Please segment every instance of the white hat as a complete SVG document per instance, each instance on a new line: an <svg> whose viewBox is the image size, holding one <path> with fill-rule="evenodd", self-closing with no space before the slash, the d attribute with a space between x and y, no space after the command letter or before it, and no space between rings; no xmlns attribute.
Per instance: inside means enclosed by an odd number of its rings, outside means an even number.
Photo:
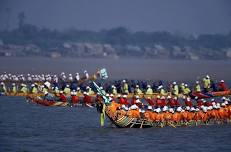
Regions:
<svg viewBox="0 0 231 152"><path fill-rule="evenodd" d="M160 98L159 94L158 96L157 94L157 98Z"/></svg>
<svg viewBox="0 0 231 152"><path fill-rule="evenodd" d="M188 85L186 84L183 86L188 87Z"/></svg>
<svg viewBox="0 0 231 152"><path fill-rule="evenodd" d="M77 87L77 90L80 90L80 87Z"/></svg>
<svg viewBox="0 0 231 152"><path fill-rule="evenodd" d="M222 82L224 82L224 80L219 81Z"/></svg>
<svg viewBox="0 0 231 152"><path fill-rule="evenodd" d="M148 85L147 84L147 88L150 88L152 86Z"/></svg>
<svg viewBox="0 0 231 152"><path fill-rule="evenodd" d="M162 109L158 108L154 110L158 113L162 112L161 111L161 110Z"/></svg>
<svg viewBox="0 0 231 152"><path fill-rule="evenodd" d="M120 95L119 93L117 96L118 98L122 96Z"/></svg>
<svg viewBox="0 0 231 152"><path fill-rule="evenodd" d="M121 81L124 82L126 82L126 80Z"/></svg>
<svg viewBox="0 0 231 152"><path fill-rule="evenodd" d="M69 87L68 83L66 86L67 87Z"/></svg>
<svg viewBox="0 0 231 152"><path fill-rule="evenodd" d="M87 86L86 89L89 89L91 87Z"/></svg>
<svg viewBox="0 0 231 152"><path fill-rule="evenodd" d="M148 106L147 110L148 108L148 110L152 110L152 106Z"/></svg>
<svg viewBox="0 0 231 152"><path fill-rule="evenodd" d="M180 112L183 110L182 107L177 107L177 110L175 111Z"/></svg>
<svg viewBox="0 0 231 152"><path fill-rule="evenodd" d="M165 96L161 96L161 99L165 99Z"/></svg>
<svg viewBox="0 0 231 152"><path fill-rule="evenodd" d="M47 92L46 90L44 93L45 95L49 93Z"/></svg>
<svg viewBox="0 0 231 152"><path fill-rule="evenodd" d="M136 88L140 87L138 86L140 85L136 85Z"/></svg>
<svg viewBox="0 0 231 152"><path fill-rule="evenodd" d="M127 98L127 95L123 95L123 98Z"/></svg>
<svg viewBox="0 0 231 152"><path fill-rule="evenodd" d="M15 83L12 83L13 86L15 86Z"/></svg>
<svg viewBox="0 0 231 152"><path fill-rule="evenodd" d="M163 87L161 84L159 87L158 85L158 89L164 88Z"/></svg>
<svg viewBox="0 0 231 152"><path fill-rule="evenodd" d="M140 103L142 102L138 99L134 101L136 102L134 103Z"/></svg>
<svg viewBox="0 0 231 152"><path fill-rule="evenodd" d="M189 111L190 109L189 105L188 107L187 105L185 109Z"/></svg>
<svg viewBox="0 0 231 152"><path fill-rule="evenodd" d="M138 100L139 96L137 94L135 98L137 98Z"/></svg>
<svg viewBox="0 0 231 152"><path fill-rule="evenodd" d="M171 99L171 96L167 96L167 99Z"/></svg>
<svg viewBox="0 0 231 152"><path fill-rule="evenodd" d="M196 81L196 84L199 84L199 81Z"/></svg>
<svg viewBox="0 0 231 152"><path fill-rule="evenodd" d="M132 110L138 109L138 106L134 104L135 105L133 105L129 108Z"/></svg>
<svg viewBox="0 0 231 152"><path fill-rule="evenodd" d="M36 84L31 84L31 87L34 87L35 85Z"/></svg>
<svg viewBox="0 0 231 152"><path fill-rule="evenodd" d="M166 107L165 105L162 110L163 111L167 111L168 109L167 105Z"/></svg>
<svg viewBox="0 0 231 152"><path fill-rule="evenodd" d="M60 92L61 93L63 93L62 89Z"/></svg>
<svg viewBox="0 0 231 152"><path fill-rule="evenodd" d="M168 111L172 113L174 113L174 109L173 108L169 108L169 110Z"/></svg>
<svg viewBox="0 0 231 152"><path fill-rule="evenodd" d="M176 82L174 80L173 85L176 85Z"/></svg>
<svg viewBox="0 0 231 152"><path fill-rule="evenodd" d="M205 77L209 79L211 77L209 75L205 75L207 76Z"/></svg>
<svg viewBox="0 0 231 152"><path fill-rule="evenodd" d="M88 94L86 93L88 92L83 92L84 95Z"/></svg>
<svg viewBox="0 0 231 152"><path fill-rule="evenodd" d="M107 92L106 96L109 97L109 94Z"/></svg>

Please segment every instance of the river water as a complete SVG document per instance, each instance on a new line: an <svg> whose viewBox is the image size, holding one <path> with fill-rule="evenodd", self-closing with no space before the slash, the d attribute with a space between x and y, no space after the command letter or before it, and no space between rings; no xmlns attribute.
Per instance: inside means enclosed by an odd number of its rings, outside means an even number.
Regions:
<svg viewBox="0 0 231 152"><path fill-rule="evenodd" d="M140 59L87 59L65 58L52 59L50 58L28 58L0 57L0 73L5 72L19 73L23 73L27 74L28 72L37 74L38 73L59 73L63 72L70 73L82 72L87 69L90 74L101 68L106 68L111 79L124 79L126 78L131 79L154 80L163 80L174 81L172 80L180 81L184 80L191 81L201 78L208 74L214 79L218 80L222 79L229 80L231 79L231 60L224 61L200 60L196 61L178 60L162 60Z"/></svg>
<svg viewBox="0 0 231 152"><path fill-rule="evenodd" d="M172 128L168 127L164 128L134 129L121 129L113 127L107 119L105 127L100 127L99 122L99 115L97 114L95 109L80 107L71 108L69 107L47 107L36 105L31 103L27 103L23 97L8 97L0 96L0 152L48 152L52 151L59 152L68 152L79 151L83 152L87 151L98 152L130 152L157 151L182 152L186 151L193 152L218 152L231 151L231 125L222 125L208 126L190 127Z"/></svg>

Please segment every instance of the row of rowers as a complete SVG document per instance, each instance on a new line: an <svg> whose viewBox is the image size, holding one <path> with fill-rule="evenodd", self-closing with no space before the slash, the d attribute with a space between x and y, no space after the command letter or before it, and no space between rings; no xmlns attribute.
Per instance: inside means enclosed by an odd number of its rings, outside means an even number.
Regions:
<svg viewBox="0 0 231 152"><path fill-rule="evenodd" d="M45 83L41 85L37 83L32 83L34 84L28 85L23 83L19 85L17 85L14 83L10 86L9 87L4 84L6 83L2 82L0 84L0 93L3 94L12 93L14 94L19 93L23 93L27 94L28 93L35 94L49 92L53 94L57 95L61 92L62 92L66 95L70 95L72 93L80 94L84 92L85 92L90 95L94 95L96 93L88 86L87 85L84 89L80 89L80 87L74 87L77 89L74 89L69 85L68 84L63 87L63 89L61 89L58 87L57 86L53 87L50 82L46 81Z"/></svg>
<svg viewBox="0 0 231 152"><path fill-rule="evenodd" d="M226 118L230 119L231 117L231 105L230 100L226 98L222 98L222 101L220 102L212 102L212 104L210 105L203 105L199 107L195 106L192 107L186 106L170 107L166 106L162 107L158 107L148 106L147 109L140 107L135 104L134 104L129 107L125 105L121 105L113 101L112 102L108 107L112 114L118 112L122 112L119 114L122 114L130 116L134 118L139 118L142 116L143 116L149 120L157 120L157 117L151 117L153 116L157 116L157 115L151 115L154 114L158 114L160 116L159 114L166 114L164 113L175 114L175 113L182 114L186 114L186 116L184 115L186 121L194 120L193 119L195 115L192 115L193 117L189 119L188 120L189 114L187 117L187 112L192 113L192 114L199 113L201 112L206 114L211 112L218 112L219 110L219 115L217 116L216 114L216 118L223 119L223 118L226 119ZM178 120L180 121L181 117L180 116ZM146 115L147 114L152 114L150 115ZM204 115L200 117L204 117ZM207 120L208 119L204 120L207 121ZM142 114L143 114L145 115L141 115ZM213 118L215 117L210 117Z"/></svg>
<svg viewBox="0 0 231 152"><path fill-rule="evenodd" d="M0 74L0 81L12 81L16 82L20 81L27 82L44 82L46 81L59 83L57 82L62 81L71 81L69 82L75 81L79 81L81 78L79 73L71 74L65 74L63 71L62 73L57 75L55 74L30 74L28 73L27 75L23 74L13 74L4 72L3 74ZM89 78L89 75L87 71L85 69L82 76L82 77Z"/></svg>
<svg viewBox="0 0 231 152"><path fill-rule="evenodd" d="M145 105L147 105L153 107L157 107L162 108L167 106L173 108L183 106L191 108L194 107L208 106L206 107L213 106L218 103L220 103L219 102L212 98L213 99L204 100L206 99L198 99L196 96L195 100L194 100L189 97L185 98L181 100L176 97L167 96L167 98L164 96L159 96L158 94L157 98L153 99L150 98L152 97L149 97L142 99L141 100L139 96L136 96L129 100L127 97L127 95L120 96L120 95L116 98L114 98L113 94L109 95L108 93L107 95L111 100L116 102L121 105L128 107L132 105L136 105L137 107L141 108ZM227 97L222 97L222 101L230 102L230 99Z"/></svg>
<svg viewBox="0 0 231 152"><path fill-rule="evenodd" d="M111 85L111 87L105 86L104 87L106 91L115 95L119 94L117 93L126 94L133 93L137 95L144 94L150 95L154 93L158 93L163 96L166 96L170 91L172 95L178 96L179 94L190 95L191 92L197 92L218 91L224 91L229 90L229 89L225 83L223 79L216 85L208 85L206 82L206 86L203 87L204 89L201 88L199 81L196 81L195 87L191 89L187 84L183 83L182 82L179 86L176 82L174 82L169 86L169 90L165 89L165 87L161 84L155 88L150 85L146 85L146 87L140 87L139 85L135 85L134 89L129 83L128 83L124 80L123 79L121 86ZM81 93L85 91L89 94L93 96L94 92L92 88L88 86L84 87L84 86L77 87L76 85L71 85L71 86L67 84L63 87L59 87L53 83L47 81L42 85L41 85L34 83L30 85L31 86L25 84L17 85L13 82L11 86L6 86L3 81L2 83L1 81L0 89L0 93L16 93L20 92L25 93L35 93L47 91L51 91L55 93L57 93L60 91L64 91L65 94L70 94L70 92L74 90L78 92L76 93Z"/></svg>

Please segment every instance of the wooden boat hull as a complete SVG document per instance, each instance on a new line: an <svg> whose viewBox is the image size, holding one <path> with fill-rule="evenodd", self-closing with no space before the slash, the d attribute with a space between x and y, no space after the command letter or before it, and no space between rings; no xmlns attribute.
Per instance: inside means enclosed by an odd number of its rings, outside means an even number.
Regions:
<svg viewBox="0 0 231 152"><path fill-rule="evenodd" d="M34 97L27 97L27 101L37 104L45 106L68 106L68 102L53 101L49 101L41 99L42 98Z"/></svg>
<svg viewBox="0 0 231 152"><path fill-rule="evenodd" d="M191 94L192 97L196 97L197 96L199 98L207 98L216 97L223 96L227 96L231 95L231 90L227 90L229 91L223 91L213 92L209 92L205 93L199 92L200 93L195 92Z"/></svg>

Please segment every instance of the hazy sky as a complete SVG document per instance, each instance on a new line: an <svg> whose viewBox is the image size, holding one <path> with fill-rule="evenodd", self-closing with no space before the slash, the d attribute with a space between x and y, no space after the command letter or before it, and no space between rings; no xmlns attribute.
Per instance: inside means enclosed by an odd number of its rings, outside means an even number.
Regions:
<svg viewBox="0 0 231 152"><path fill-rule="evenodd" d="M75 28L79 29L96 30L106 29L119 26L124 26L133 31L149 31L166 30L172 32L193 33L197 34L204 33L228 33L231 29L231 0L0 0L0 28L2 29L6 28L7 18L9 19L9 27L14 29L17 25L17 14L22 11L24 11L26 15L26 22L29 23L34 24L40 27L46 27L60 29ZM6 9L10 7L10 13L7 14Z"/></svg>

